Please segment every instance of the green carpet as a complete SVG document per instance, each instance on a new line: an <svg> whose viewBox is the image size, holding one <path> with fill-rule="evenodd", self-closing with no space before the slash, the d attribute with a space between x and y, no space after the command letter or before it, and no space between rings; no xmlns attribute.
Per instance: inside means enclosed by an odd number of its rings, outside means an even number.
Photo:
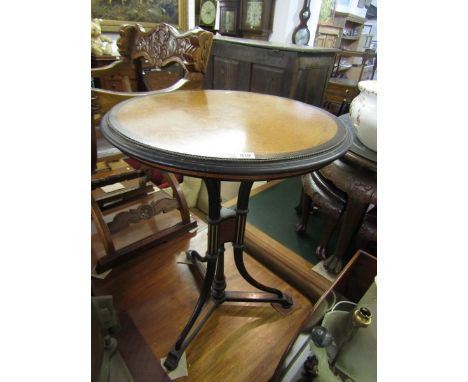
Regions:
<svg viewBox="0 0 468 382"><path fill-rule="evenodd" d="M315 254L315 250L319 242L319 238L325 222L325 217L319 210L317 214L309 217L306 233L306 235L298 235L295 230L295 224L300 220L300 216L296 213L295 208L299 202L302 186L300 177L293 177L285 180L275 186L257 194L250 198L249 207L248 222L256 227L297 254L314 264L318 263L320 260ZM331 246L332 249L337 237L331 237Z"/></svg>

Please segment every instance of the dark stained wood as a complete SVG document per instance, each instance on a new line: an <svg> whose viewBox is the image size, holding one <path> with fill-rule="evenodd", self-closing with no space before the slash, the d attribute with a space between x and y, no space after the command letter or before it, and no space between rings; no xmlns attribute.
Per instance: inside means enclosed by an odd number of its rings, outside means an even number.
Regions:
<svg viewBox="0 0 468 382"><path fill-rule="evenodd" d="M247 223L245 238L245 244L248 251L254 258L292 285L307 297L311 301L316 301L330 285L330 281L312 270L313 264L304 259L264 233L251 224Z"/></svg>
<svg viewBox="0 0 468 382"><path fill-rule="evenodd" d="M247 222L245 236L245 245L250 255L270 270L276 274L295 288L308 298L311 302L315 302L331 285L330 281L312 270L313 264L304 259L251 224ZM250 192L250 197L255 195L279 184L282 180L275 180L255 188ZM222 205L228 208L235 206L237 198L233 198Z"/></svg>
<svg viewBox="0 0 468 382"><path fill-rule="evenodd" d="M360 156L352 155L348 155L319 170L321 176L332 182L335 186L347 195L347 201L343 212L341 228L339 232L338 240L334 252L324 263L326 269L331 273L338 274L342 268L346 260L346 256L352 243L365 219L366 213L370 205L377 206L377 172L375 166L376 163ZM365 167L360 165L363 162L371 162Z"/></svg>
<svg viewBox="0 0 468 382"><path fill-rule="evenodd" d="M296 99L317 106L321 106L326 85L332 72L336 49L319 49L291 44L278 44L223 37L216 37L213 42L212 53L204 83L204 89L223 89L252 91ZM278 82L272 84L272 80Z"/></svg>
<svg viewBox="0 0 468 382"><path fill-rule="evenodd" d="M250 91L260 93L276 95L281 96L283 92L284 81L286 76L286 73L284 69L269 67L264 65L254 64L252 67L252 79Z"/></svg>
<svg viewBox="0 0 468 382"><path fill-rule="evenodd" d="M292 296L295 302L290 315L284 315L269 305L253 304L224 304L216 310L186 351L188 363L189 377L180 379L180 381L266 381L271 377L276 366L292 337L312 308L312 304L301 294L258 263L249 256L245 256L246 266L255 278L279 288ZM169 350L191 311L198 297L198 281L188 264L176 264L176 257L179 252L192 248L203 254L206 249L206 226L202 221L198 221L199 226L197 234L185 233L176 241L172 241L144 253L139 257L112 271L105 280L93 279L93 289L97 295L112 294L117 311L126 311L130 316L147 343L157 357L164 357ZM229 285L238 290L253 290L237 273L232 257L232 248L229 244L226 249L225 272Z"/></svg>
<svg viewBox="0 0 468 382"><path fill-rule="evenodd" d="M311 209L315 206L322 209L328 217L326 226L322 233L322 237L316 251L317 256L325 260L324 266L331 274L338 274L344 265L350 253L358 249L368 249L361 246L371 241L376 243L377 239L376 213L377 199L377 157L376 153L362 145L355 134L352 148L344 156L314 173L302 176L304 199L306 202L302 207L302 218L298 226L298 232L304 231ZM337 227L341 221L336 246L333 253L328 253L327 246L333 230ZM351 123L345 115L339 118L346 123ZM371 211L367 212L370 205L375 206ZM311 198L311 204L306 199Z"/></svg>
<svg viewBox="0 0 468 382"><path fill-rule="evenodd" d="M239 28L241 19L241 0L218 0L217 3L218 3L220 18L220 24L218 32L223 35L235 36L239 36L240 32ZM232 25L228 25L226 15L229 11L234 18Z"/></svg>
<svg viewBox="0 0 468 382"><path fill-rule="evenodd" d="M214 59L219 70L213 73L213 81L215 89L222 89L243 90L242 86L236 84L240 83L239 82L240 64L238 61L233 60L222 57L215 57Z"/></svg>
<svg viewBox="0 0 468 382"><path fill-rule="evenodd" d="M332 234L336 227L340 216L346 203L346 194L335 187L332 183L321 177L319 172L313 172L302 177L303 192L302 217L301 222L296 225L297 232L301 234L305 233L309 217L313 208L319 208L327 214L327 219L320 235L320 240L315 253L321 259L326 259L327 255L327 247Z"/></svg>

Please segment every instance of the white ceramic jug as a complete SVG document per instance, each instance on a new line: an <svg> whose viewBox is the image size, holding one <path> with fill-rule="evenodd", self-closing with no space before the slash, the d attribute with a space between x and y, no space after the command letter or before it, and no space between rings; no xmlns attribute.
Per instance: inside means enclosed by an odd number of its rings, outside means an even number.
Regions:
<svg viewBox="0 0 468 382"><path fill-rule="evenodd" d="M352 102L350 106L350 117L357 132L360 141L367 147L374 151L377 151L377 80L360 81L358 86L360 93Z"/></svg>

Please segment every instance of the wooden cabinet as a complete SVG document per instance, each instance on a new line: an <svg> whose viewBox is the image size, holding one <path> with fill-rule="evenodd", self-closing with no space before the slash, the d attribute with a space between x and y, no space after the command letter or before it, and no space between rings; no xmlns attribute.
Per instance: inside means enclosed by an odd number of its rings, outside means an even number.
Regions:
<svg viewBox="0 0 468 382"><path fill-rule="evenodd" d="M205 77L204 88L211 89L241 90L275 95L299 100L317 106L321 105L325 89L332 70L335 57L336 49L325 49L289 44L276 44L267 42L225 37L215 37L212 48L212 54Z"/></svg>

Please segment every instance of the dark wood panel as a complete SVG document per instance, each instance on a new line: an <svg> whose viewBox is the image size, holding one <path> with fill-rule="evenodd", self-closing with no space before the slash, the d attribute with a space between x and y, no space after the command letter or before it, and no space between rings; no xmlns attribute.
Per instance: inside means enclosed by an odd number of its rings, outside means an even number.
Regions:
<svg viewBox="0 0 468 382"><path fill-rule="evenodd" d="M221 89L238 90L239 76L239 67L240 65L238 60L234 60L221 57L214 57L214 64L213 81L214 89Z"/></svg>
<svg viewBox="0 0 468 382"><path fill-rule="evenodd" d="M289 64L290 60L295 58L297 53L284 51L277 49L261 48L243 45L239 45L221 42L215 40L212 49L212 55L216 57L221 56L227 58L260 64L278 67L285 67Z"/></svg>
<svg viewBox="0 0 468 382"><path fill-rule="evenodd" d="M205 77L204 89L225 89L249 91L276 95L296 99L317 106L321 106L326 86L332 70L336 52L332 50L292 50L290 45L283 49L279 46L240 44L233 41L221 40L214 40L208 73Z"/></svg>
<svg viewBox="0 0 468 382"><path fill-rule="evenodd" d="M317 106L321 106L323 95L325 91L327 83L328 76L327 75L328 71L328 67L322 67L320 68L310 68L305 70L304 92L302 99L307 103Z"/></svg>
<svg viewBox="0 0 468 382"><path fill-rule="evenodd" d="M284 69L276 68L262 65L252 64L252 77L251 82L250 91L255 92L275 95L287 97L288 93L284 90L283 86L286 74Z"/></svg>

